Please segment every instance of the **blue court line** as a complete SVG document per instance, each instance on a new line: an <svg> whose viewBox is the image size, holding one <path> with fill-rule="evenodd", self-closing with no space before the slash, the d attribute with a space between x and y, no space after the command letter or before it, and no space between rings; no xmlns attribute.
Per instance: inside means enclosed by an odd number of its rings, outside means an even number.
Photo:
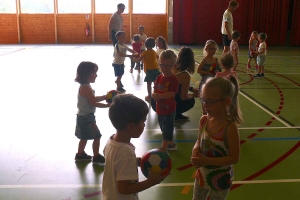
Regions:
<svg viewBox="0 0 300 200"><path fill-rule="evenodd" d="M283 140L287 141L288 140L300 140L300 138L254 138L251 140L256 140L260 141L259 140L263 141L270 140L268 141L277 140L278 141Z"/></svg>
<svg viewBox="0 0 300 200"><path fill-rule="evenodd" d="M190 142L194 143L197 141L195 140L174 140L175 143L192 143ZM145 140L146 143L160 143L163 141L161 140Z"/></svg>

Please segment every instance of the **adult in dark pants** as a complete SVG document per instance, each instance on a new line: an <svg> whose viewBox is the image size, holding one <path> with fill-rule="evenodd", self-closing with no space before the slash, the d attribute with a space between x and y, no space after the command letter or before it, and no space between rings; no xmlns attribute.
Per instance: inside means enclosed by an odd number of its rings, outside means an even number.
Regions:
<svg viewBox="0 0 300 200"><path fill-rule="evenodd" d="M113 13L110 19L109 24L109 31L108 29L109 36L108 34L109 41L112 41L113 43L113 45L114 47L117 42L117 40L115 36L116 32L124 30L123 29L123 17L120 15L124 12L125 8L125 5L121 3L117 5L117 12Z"/></svg>

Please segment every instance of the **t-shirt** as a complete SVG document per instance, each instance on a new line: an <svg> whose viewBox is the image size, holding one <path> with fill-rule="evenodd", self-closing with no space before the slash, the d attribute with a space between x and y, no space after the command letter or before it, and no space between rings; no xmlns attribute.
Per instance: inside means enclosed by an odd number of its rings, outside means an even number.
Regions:
<svg viewBox="0 0 300 200"><path fill-rule="evenodd" d="M226 10L223 15L221 30L221 33L227 35L229 34L226 31L225 26L225 22L228 22L228 28L230 32L230 35L233 31L233 20L232 13L230 11Z"/></svg>
<svg viewBox="0 0 300 200"><path fill-rule="evenodd" d="M237 64L238 64L239 48L238 43L236 41L232 40L231 39L230 50L230 51L234 59L234 63Z"/></svg>
<svg viewBox="0 0 300 200"><path fill-rule="evenodd" d="M147 35L145 34L141 35L140 33L139 36L140 37L142 42L143 42L143 45L141 46L141 50L145 50L145 43L144 45L146 38L147 40Z"/></svg>
<svg viewBox="0 0 300 200"><path fill-rule="evenodd" d="M160 74L156 79L155 83L154 84L154 92L157 93L161 94L169 92L173 92L177 93L178 91L179 84L177 76L175 75L170 76L166 77L162 74ZM156 102L156 110L157 114L162 115L169 115L173 113L176 109L176 105L175 96L174 97L167 99L161 99L160 101Z"/></svg>
<svg viewBox="0 0 300 200"><path fill-rule="evenodd" d="M104 149L104 155L106 160L105 165L103 177L102 190L102 200L138 200L138 194L123 195L118 192L117 181L124 180L132 180L132 182L138 182L138 176L137 161L135 152L135 148L132 144L128 144L114 141L111 136L108 141Z"/></svg>
<svg viewBox="0 0 300 200"><path fill-rule="evenodd" d="M159 68L158 65L157 59L156 55L157 56L156 52L152 49L148 49L150 50L147 50L141 53L142 57L143 55L144 69L145 73L148 70L158 69Z"/></svg>
<svg viewBox="0 0 300 200"><path fill-rule="evenodd" d="M120 13L119 15L116 11L115 13L111 15L111 19L110 19L112 23L111 24L110 31L113 30L117 32L117 31L121 31L123 28L123 18Z"/></svg>
<svg viewBox="0 0 300 200"><path fill-rule="evenodd" d="M116 43L115 47L114 48L114 57L113 64L124 64L125 59L126 57L119 56L117 52L121 52L125 54L126 54L127 50L129 49L127 45L126 44L122 44Z"/></svg>
<svg viewBox="0 0 300 200"><path fill-rule="evenodd" d="M261 54L258 56L262 55L266 55L267 53L267 47L265 42L263 42L259 44L258 51L259 51L264 48L265 50L264 54Z"/></svg>
<svg viewBox="0 0 300 200"><path fill-rule="evenodd" d="M133 50L137 52L137 53L141 53L141 49L142 43L140 42L132 42L132 46Z"/></svg>

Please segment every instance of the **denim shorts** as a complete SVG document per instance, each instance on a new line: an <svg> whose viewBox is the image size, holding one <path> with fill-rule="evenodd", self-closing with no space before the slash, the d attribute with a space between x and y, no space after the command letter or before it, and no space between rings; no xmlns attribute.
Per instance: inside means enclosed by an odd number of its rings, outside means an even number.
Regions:
<svg viewBox="0 0 300 200"><path fill-rule="evenodd" d="M89 140L99 138L102 136L96 124L96 122L95 117L93 113L89 113L91 114L83 115L81 116L77 115L77 120L75 134L76 135L78 139L87 140Z"/></svg>
<svg viewBox="0 0 300 200"><path fill-rule="evenodd" d="M156 79L160 74L160 73L159 69L155 69L153 70L148 70L146 71L146 75L144 81L145 82L154 82Z"/></svg>
<svg viewBox="0 0 300 200"><path fill-rule="evenodd" d="M158 121L160 128L162 132L163 140L170 141L174 140L173 139L174 124L175 120L175 116L176 112L171 113L173 114L167 115L158 115Z"/></svg>
<svg viewBox="0 0 300 200"><path fill-rule="evenodd" d="M112 64L113 68L114 66L115 77L123 76L124 74L124 64Z"/></svg>
<svg viewBox="0 0 300 200"><path fill-rule="evenodd" d="M257 58L257 65L260 66L264 66L265 64L266 59L266 55L259 55Z"/></svg>

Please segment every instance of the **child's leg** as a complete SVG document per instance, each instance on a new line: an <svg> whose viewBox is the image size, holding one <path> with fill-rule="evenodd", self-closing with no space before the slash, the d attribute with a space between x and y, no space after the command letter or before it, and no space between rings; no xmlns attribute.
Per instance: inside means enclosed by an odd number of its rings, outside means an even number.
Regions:
<svg viewBox="0 0 300 200"><path fill-rule="evenodd" d="M122 76L117 76L117 78L115 82L117 85L117 87L121 87L121 80Z"/></svg>
<svg viewBox="0 0 300 200"><path fill-rule="evenodd" d="M161 129L163 138L162 143L161 149L163 150L167 150L168 148L168 146L174 146L172 149L168 149L171 150L176 150L176 148L173 138L174 125L175 117L175 112L169 115L164 116L158 115L158 120L160 128Z"/></svg>
<svg viewBox="0 0 300 200"><path fill-rule="evenodd" d="M210 200L226 200L226 198L229 192L230 188L229 189L223 190L210 190Z"/></svg>
<svg viewBox="0 0 300 200"><path fill-rule="evenodd" d="M193 195L193 199L191 200L206 200L208 196L209 192L209 190L207 189L201 188L197 180L195 178L194 184Z"/></svg>
<svg viewBox="0 0 300 200"><path fill-rule="evenodd" d="M251 68L251 65L250 65L252 58L248 58L247 64L247 68Z"/></svg>
<svg viewBox="0 0 300 200"><path fill-rule="evenodd" d="M152 86L151 88L152 82L147 82L147 86L148 96L149 97L151 98L152 90Z"/></svg>
<svg viewBox="0 0 300 200"><path fill-rule="evenodd" d="M80 154L84 152L85 147L87 143L87 140L81 140L79 141L78 150L78 154Z"/></svg>
<svg viewBox="0 0 300 200"><path fill-rule="evenodd" d="M94 156L97 156L99 153L100 142L100 138L96 138L96 140L95 138L92 145Z"/></svg>

